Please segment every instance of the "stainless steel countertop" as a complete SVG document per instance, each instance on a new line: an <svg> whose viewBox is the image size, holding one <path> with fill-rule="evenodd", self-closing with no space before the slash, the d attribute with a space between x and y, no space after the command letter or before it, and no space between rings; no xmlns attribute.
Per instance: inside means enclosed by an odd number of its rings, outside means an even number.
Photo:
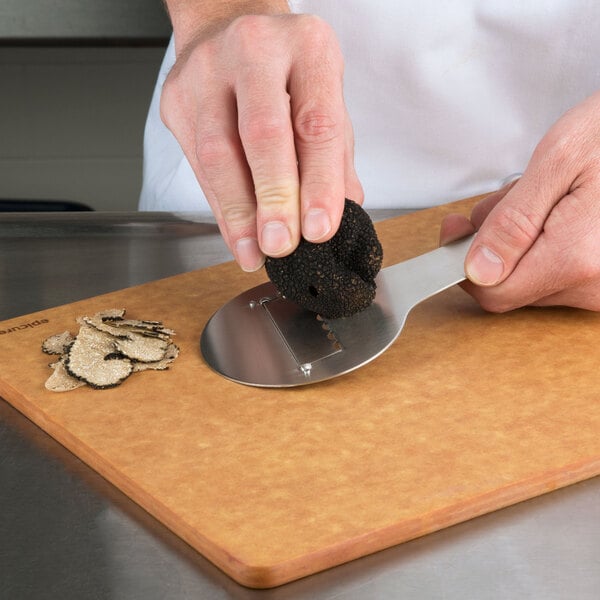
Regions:
<svg viewBox="0 0 600 600"><path fill-rule="evenodd" d="M0 399L0 599L15 600L44 599L196 599L343 600L403 598L428 599L491 599L598 600L600 596L600 476L272 590L258 591L240 587L4 401ZM203 216L160 213L106 213L34 214L0 214L0 319L5 319L231 259L213 224L204 222Z"/></svg>

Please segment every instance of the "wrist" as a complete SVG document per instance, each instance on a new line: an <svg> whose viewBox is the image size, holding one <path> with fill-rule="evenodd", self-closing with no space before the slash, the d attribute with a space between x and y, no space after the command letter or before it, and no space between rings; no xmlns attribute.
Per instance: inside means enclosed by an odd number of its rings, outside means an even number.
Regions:
<svg viewBox="0 0 600 600"><path fill-rule="evenodd" d="M191 0L164 0L167 8L173 29L177 56L192 41L208 37L216 32L221 30L236 19L244 15L270 15L283 14L291 12L287 0L230 0L226 1L218 0L211 1Z"/></svg>

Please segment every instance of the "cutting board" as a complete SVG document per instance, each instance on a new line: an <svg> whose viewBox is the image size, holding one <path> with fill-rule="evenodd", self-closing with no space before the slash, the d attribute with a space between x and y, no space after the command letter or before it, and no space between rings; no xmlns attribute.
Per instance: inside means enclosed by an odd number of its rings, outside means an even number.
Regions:
<svg viewBox="0 0 600 600"><path fill-rule="evenodd" d="M134 287L0 323L0 395L238 582L251 587L273 587L600 473L600 314L564 308L523 309L500 315L486 313L457 286L423 303L412 312L403 333L389 350L370 364L343 377L310 386L284 389L261 389L234 384L209 370L199 352L199 336L209 316L231 297L265 280L265 273L243 274L233 262ZM49 357L39 350L43 338L66 329L77 331L75 317L111 307L127 307L128 316L160 320L176 330L181 354L169 371L136 373L116 389L98 390L83 388L62 394L45 391ZM442 215L456 211L468 214L473 199L385 221L377 225L388 265L435 248Z"/></svg>

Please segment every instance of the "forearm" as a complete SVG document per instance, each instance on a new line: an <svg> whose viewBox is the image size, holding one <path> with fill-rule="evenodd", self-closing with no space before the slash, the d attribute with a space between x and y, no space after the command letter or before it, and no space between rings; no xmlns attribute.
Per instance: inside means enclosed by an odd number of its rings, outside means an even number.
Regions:
<svg viewBox="0 0 600 600"><path fill-rule="evenodd" d="M207 36L213 31L218 30L238 17L247 14L278 14L291 12L287 0L164 0L174 30L177 53L192 40L202 36Z"/></svg>

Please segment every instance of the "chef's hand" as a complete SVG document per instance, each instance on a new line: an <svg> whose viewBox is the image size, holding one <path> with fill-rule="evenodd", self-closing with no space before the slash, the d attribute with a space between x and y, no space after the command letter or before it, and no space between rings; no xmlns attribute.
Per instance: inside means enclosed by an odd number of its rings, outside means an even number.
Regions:
<svg viewBox="0 0 600 600"><path fill-rule="evenodd" d="M178 18L177 7L182 2L168 2L174 28L177 60L164 85L161 102L162 119L178 140L211 206L225 240L242 268L250 272L262 267L265 255L279 257L292 253L302 236L311 241L322 242L332 237L339 226L346 196L362 204L363 193L353 165L353 136L342 94L343 59L332 29L318 17L286 14L287 2L197 2L198 10L209 5L215 13L204 17L201 27L190 27L190 18ZM268 14L239 14L255 5Z"/></svg>
<svg viewBox="0 0 600 600"><path fill-rule="evenodd" d="M456 215L448 216L442 224L440 241L444 243L478 230L466 259L465 268L469 280L461 285L486 309L497 313L528 305L563 305L600 311L600 92L569 111L551 128L538 145L525 172L519 180L486 198L473 209L470 220Z"/></svg>

